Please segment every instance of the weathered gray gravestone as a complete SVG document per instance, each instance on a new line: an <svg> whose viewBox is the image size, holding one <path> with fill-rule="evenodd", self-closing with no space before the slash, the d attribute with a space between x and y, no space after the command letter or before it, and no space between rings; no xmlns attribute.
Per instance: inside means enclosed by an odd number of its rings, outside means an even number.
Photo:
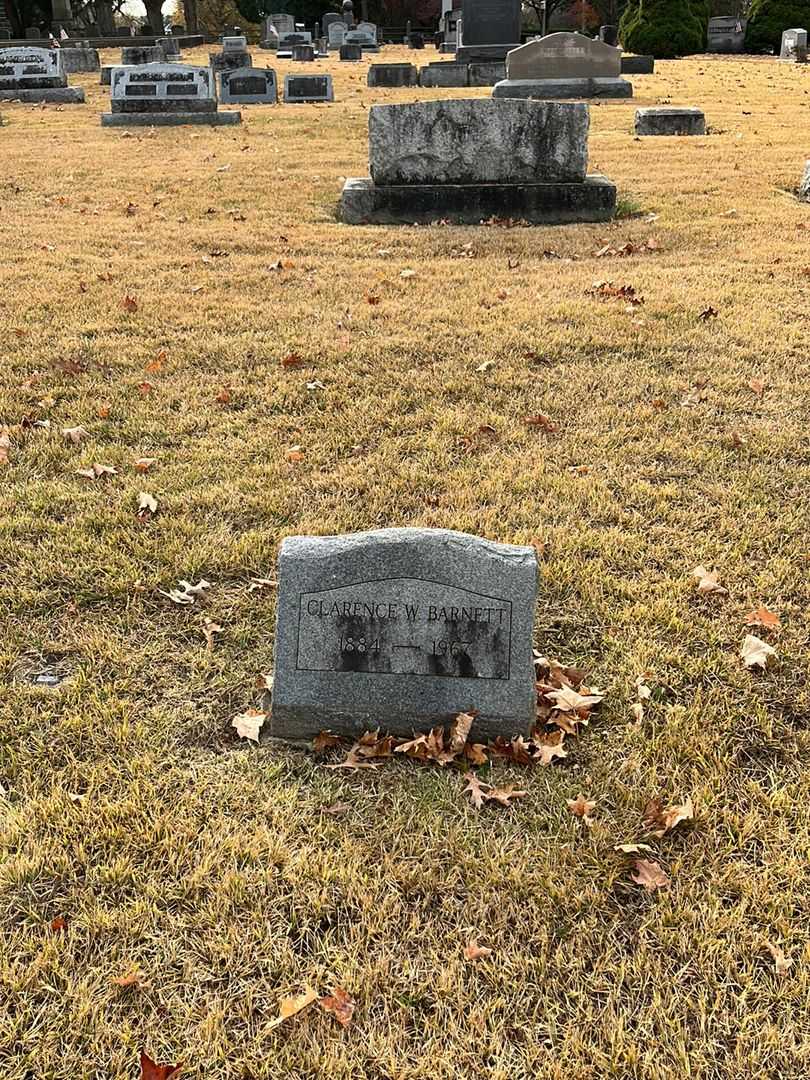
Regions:
<svg viewBox="0 0 810 1080"><path fill-rule="evenodd" d="M213 72L209 67L175 64L149 64L151 65L113 68L111 75L111 112L101 115L101 126L206 124L210 125L239 124L242 115L238 112L218 112L216 89Z"/></svg>
<svg viewBox="0 0 810 1080"><path fill-rule="evenodd" d="M332 79L331 75L309 74L296 75L286 74L284 84L284 102L288 104L301 103L331 102L334 100Z"/></svg>
<svg viewBox="0 0 810 1080"><path fill-rule="evenodd" d="M473 730L483 737L527 732L535 716L532 632L536 590L536 561L534 549L501 544L446 530L402 528L335 537L292 537L283 541L279 556L278 597L271 735L289 739L307 739L325 728L352 735L378 727L401 734L450 720L461 711L479 710Z"/></svg>
<svg viewBox="0 0 810 1080"><path fill-rule="evenodd" d="M509 51L519 46L521 41L522 6L520 0L462 0L461 36L456 53L459 60L472 61L503 60Z"/></svg>
<svg viewBox="0 0 810 1080"><path fill-rule="evenodd" d="M621 78L621 50L605 43L574 32L558 32L539 39L535 39L508 53L506 60L506 78L494 86L493 97L524 97L536 99L574 97L632 97L632 84Z"/></svg>
<svg viewBox="0 0 810 1080"><path fill-rule="evenodd" d="M275 70L268 68L242 68L220 74L221 103L226 104L275 104L277 100L277 83Z"/></svg>
<svg viewBox="0 0 810 1080"><path fill-rule="evenodd" d="M732 16L721 16L709 19L707 30L707 50L712 53L742 53L744 49L747 20Z"/></svg>
<svg viewBox="0 0 810 1080"><path fill-rule="evenodd" d="M82 87L69 87L61 58L60 50L50 50L32 46L0 48L0 100L17 100L25 102L83 103L86 98Z"/></svg>
<svg viewBox="0 0 810 1080"><path fill-rule="evenodd" d="M800 28L792 28L784 31L781 40L780 59L798 63L806 63L808 58L807 39L807 30Z"/></svg>
<svg viewBox="0 0 810 1080"><path fill-rule="evenodd" d="M369 177L347 178L341 195L340 218L348 224L408 224L446 221L455 224L482 224L493 218L548 224L610 220L616 208L616 188L604 175L586 173L589 112L586 104L520 100L460 99L373 106L369 111Z"/></svg>
<svg viewBox="0 0 810 1080"><path fill-rule="evenodd" d="M634 132L639 136L676 135L682 136L706 134L705 115L701 109L690 107L651 107L636 110Z"/></svg>

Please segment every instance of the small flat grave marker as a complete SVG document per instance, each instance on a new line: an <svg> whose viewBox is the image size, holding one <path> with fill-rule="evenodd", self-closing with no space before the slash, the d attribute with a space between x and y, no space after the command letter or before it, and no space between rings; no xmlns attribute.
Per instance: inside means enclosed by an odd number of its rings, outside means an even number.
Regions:
<svg viewBox="0 0 810 1080"><path fill-rule="evenodd" d="M221 102L224 104L273 104L277 102L277 82L275 70L268 68L244 68L220 74Z"/></svg>
<svg viewBox="0 0 810 1080"><path fill-rule="evenodd" d="M286 74L284 85L284 103L297 103L330 102L334 101L332 79L330 75L312 74L304 74L300 75Z"/></svg>

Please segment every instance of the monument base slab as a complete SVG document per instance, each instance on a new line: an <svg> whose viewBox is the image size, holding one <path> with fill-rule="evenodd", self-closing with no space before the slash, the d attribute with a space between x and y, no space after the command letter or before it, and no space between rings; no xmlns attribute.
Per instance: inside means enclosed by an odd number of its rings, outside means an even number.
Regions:
<svg viewBox="0 0 810 1080"><path fill-rule="evenodd" d="M456 48L456 57L459 62L470 63L482 63L504 61L509 52L520 47L520 42L509 44L485 45L461 45Z"/></svg>
<svg viewBox="0 0 810 1080"><path fill-rule="evenodd" d="M635 119L635 134L639 136L655 136L666 135L673 136L706 135L705 117L703 111L697 108L681 107L650 107L636 110Z"/></svg>
<svg viewBox="0 0 810 1080"><path fill-rule="evenodd" d="M5 91L0 91L0 101L13 102L32 103L76 104L85 102L85 90L80 87L52 87L39 89L21 89Z"/></svg>
<svg viewBox="0 0 810 1080"><path fill-rule="evenodd" d="M492 93L493 98L521 98L543 100L601 98L629 98L633 96L633 85L622 78L572 78L570 79L533 79L503 80L495 84Z"/></svg>
<svg viewBox="0 0 810 1080"><path fill-rule="evenodd" d="M584 182L531 184L434 184L376 185L371 178L351 178L346 180L341 196L340 219L347 224L427 224L438 221L475 225L493 218L525 221L532 224L564 224L580 222L600 222L612 220L616 206L616 186L600 174L590 174Z"/></svg>
<svg viewBox="0 0 810 1080"><path fill-rule="evenodd" d="M101 126L109 127L114 126L164 126L197 125L222 126L241 124L241 112L173 113L101 113Z"/></svg>

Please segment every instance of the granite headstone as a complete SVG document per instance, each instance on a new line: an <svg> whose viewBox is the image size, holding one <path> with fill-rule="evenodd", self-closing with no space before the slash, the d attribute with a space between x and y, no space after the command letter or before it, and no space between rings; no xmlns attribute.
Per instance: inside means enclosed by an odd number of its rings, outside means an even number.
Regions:
<svg viewBox="0 0 810 1080"><path fill-rule="evenodd" d="M534 549L496 543L461 533L438 529L401 528L334 537L290 537L282 542L279 558L275 667L270 733L276 737L307 740L324 728L352 735L378 727L401 734L450 720L461 711L477 710L473 731L482 737L528 732L536 715L532 639L537 573Z"/></svg>

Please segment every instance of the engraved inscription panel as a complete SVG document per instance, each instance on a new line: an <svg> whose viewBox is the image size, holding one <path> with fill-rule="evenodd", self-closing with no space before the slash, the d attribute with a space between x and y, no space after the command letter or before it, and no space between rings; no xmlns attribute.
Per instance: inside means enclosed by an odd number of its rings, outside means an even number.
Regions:
<svg viewBox="0 0 810 1080"><path fill-rule="evenodd" d="M440 582L411 578L398 578L359 582L338 588L300 594L299 601L296 670L506 680L510 678L512 604L507 599L479 594Z"/></svg>

